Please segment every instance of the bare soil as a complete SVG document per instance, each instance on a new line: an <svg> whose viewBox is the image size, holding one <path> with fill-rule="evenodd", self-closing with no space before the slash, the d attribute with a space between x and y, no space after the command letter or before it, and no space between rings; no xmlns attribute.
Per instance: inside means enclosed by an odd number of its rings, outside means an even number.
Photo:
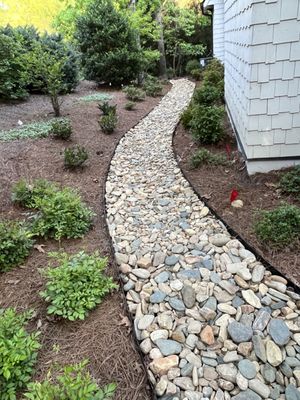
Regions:
<svg viewBox="0 0 300 400"><path fill-rule="evenodd" d="M237 145L228 121L226 120L227 137L222 144L215 146L202 146L216 153L225 152L234 163L228 167L204 165L196 169L192 168L190 162L191 155L200 147L193 140L191 135L179 123L174 138L174 149L180 166L196 191L219 216L240 236L251 246L256 249L257 253L270 263L274 267L298 286L300 285L300 244L292 245L283 249L277 250L264 245L258 241L254 232L253 225L260 210L271 210L285 202L300 205L299 201L294 198L283 195L280 191L278 185L280 177L287 170L275 171L263 174L255 174L249 178L243 161L237 149ZM239 209L231 207L230 198L231 192L235 189L239 194L238 198L242 200L245 205Z"/></svg>
<svg viewBox="0 0 300 400"><path fill-rule="evenodd" d="M106 228L104 195L105 181L110 161L117 143L124 133L136 124L159 102L160 98L149 98L137 104L135 111L125 111L124 106L127 101L122 92L106 89L99 89L90 82L82 82L75 92L64 97L61 114L70 118L73 130L72 140L66 142L49 138L34 140L20 140L0 143L0 218L22 219L26 217L23 210L13 205L11 198L11 189L14 183L23 178L31 180L42 178L77 189L84 200L96 213L93 228L82 240L63 240L60 247L68 253L75 253L81 250L92 252L98 249L103 256L108 256L110 261L107 273L118 279L118 272L113 258L110 239ZM37 269L47 267L49 260L46 252L59 250L59 243L49 240L40 240L44 253L35 248L24 265L0 275L0 307L16 307L19 312L32 307L37 312L31 327L41 326L41 334L42 349L40 350L35 378L41 379L54 362L66 364L80 361L87 358L90 360L90 372L101 385L113 382L117 383L116 400L145 400L151 398L145 372L126 315L126 302L121 290L111 294L82 322L59 321L47 317L45 304L38 295L44 285L44 281ZM16 127L19 119L24 123L32 121L45 120L53 116L51 106L47 97L42 95L33 95L25 103L0 105L0 130ZM116 104L119 120L117 130L111 135L102 134L98 124L100 113L96 102L83 103L78 101L78 97L92 93L98 90L109 92L113 97L111 103ZM63 164L63 151L65 147L78 144L85 147L89 154L87 166L76 171L65 170ZM169 88L165 86L164 93Z"/></svg>

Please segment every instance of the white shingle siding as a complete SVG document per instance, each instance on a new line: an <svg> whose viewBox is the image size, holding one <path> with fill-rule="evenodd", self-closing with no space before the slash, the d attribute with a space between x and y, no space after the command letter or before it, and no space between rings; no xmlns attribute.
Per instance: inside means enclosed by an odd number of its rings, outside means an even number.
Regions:
<svg viewBox="0 0 300 400"><path fill-rule="evenodd" d="M248 159L300 156L300 0L224 0L225 82L225 94L227 106L233 123Z"/></svg>

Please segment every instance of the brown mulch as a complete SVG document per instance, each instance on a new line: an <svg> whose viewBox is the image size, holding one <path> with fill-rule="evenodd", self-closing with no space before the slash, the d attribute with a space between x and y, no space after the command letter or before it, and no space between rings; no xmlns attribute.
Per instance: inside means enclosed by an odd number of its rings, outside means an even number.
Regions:
<svg viewBox="0 0 300 400"><path fill-rule="evenodd" d="M260 210L272 210L283 202L291 203L300 205L300 201L283 195L278 188L279 177L286 171L273 171L263 174L256 174L249 177L239 152L227 119L226 123L227 137L226 141L217 146L203 146L215 153L225 153L235 162L230 167L205 165L193 170L190 164L191 155L199 148L190 135L179 123L174 136L174 149L180 166L196 191L204 198L209 206L240 236L274 267L298 286L300 285L300 245L295 245L278 250L265 246L257 240L253 229L253 225ZM240 209L233 208L230 204L230 196L233 189L238 191L239 197L245 205Z"/></svg>
<svg viewBox="0 0 300 400"><path fill-rule="evenodd" d="M149 98L137 104L135 111L126 111L123 106L127 101L122 92L105 89L113 95L112 104L116 104L119 121L116 132L110 135L102 134L98 124L100 113L96 102L83 103L78 101L78 97L94 92L98 89L91 82L82 82L75 93L64 97L61 114L70 118L73 129L72 141L66 142L49 138L35 140L22 140L0 143L0 218L25 218L24 211L13 205L10 198L12 185L21 178L30 180L42 178L75 188L81 193L83 199L96 213L92 230L81 240L63 240L61 246L68 254L84 250L90 253L98 249L103 256L108 256L110 261L108 273L118 279L117 268L113 260L110 242L105 220L104 196L105 180L110 161L117 143L124 133L136 124L159 102L160 98ZM49 240L40 240L38 244L43 244L45 253L34 248L25 265L0 275L0 307L15 307L20 311L31 308L37 312L33 323L41 327L42 348L39 353L36 378L44 377L50 366L55 362L66 364L80 361L87 358L90 360L90 371L101 385L113 382L118 384L115 400L145 400L151 398L145 372L130 329L126 323L126 315L125 300L121 292L116 291L110 295L82 322L54 321L47 317L45 304L38 295L45 283L37 269L46 267L49 261L46 252L59 250L59 243ZM11 105L0 105L0 130L16 127L19 119L24 122L44 120L52 116L49 101L44 95L34 95L27 102ZM87 166L77 171L69 171L63 168L63 147L78 144L87 148L89 155ZM169 88L165 86L164 93Z"/></svg>

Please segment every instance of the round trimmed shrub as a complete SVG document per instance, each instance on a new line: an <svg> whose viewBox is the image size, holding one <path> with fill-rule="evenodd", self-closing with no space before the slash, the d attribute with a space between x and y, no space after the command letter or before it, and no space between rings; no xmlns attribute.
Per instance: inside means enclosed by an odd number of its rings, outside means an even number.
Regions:
<svg viewBox="0 0 300 400"><path fill-rule="evenodd" d="M214 106L200 106L200 105L193 108L192 120L190 122L190 126L192 135L196 141L202 144L214 144L220 142L224 137L224 125L223 127L224 107Z"/></svg>

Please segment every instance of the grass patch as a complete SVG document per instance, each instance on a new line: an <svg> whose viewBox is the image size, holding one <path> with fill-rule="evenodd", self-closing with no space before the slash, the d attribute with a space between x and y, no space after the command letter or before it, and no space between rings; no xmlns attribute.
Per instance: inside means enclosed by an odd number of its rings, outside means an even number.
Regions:
<svg viewBox="0 0 300 400"><path fill-rule="evenodd" d="M105 93L94 93L96 94L87 95L79 98L79 101L84 102L102 101L108 101L112 99L114 97Z"/></svg>
<svg viewBox="0 0 300 400"><path fill-rule="evenodd" d="M27 124L20 127L5 131L4 130L0 131L0 141L9 141L21 139L31 139L47 137L51 133L53 122L64 121L68 120L64 118L56 119L58 118L53 118L48 121L42 122L36 122Z"/></svg>

